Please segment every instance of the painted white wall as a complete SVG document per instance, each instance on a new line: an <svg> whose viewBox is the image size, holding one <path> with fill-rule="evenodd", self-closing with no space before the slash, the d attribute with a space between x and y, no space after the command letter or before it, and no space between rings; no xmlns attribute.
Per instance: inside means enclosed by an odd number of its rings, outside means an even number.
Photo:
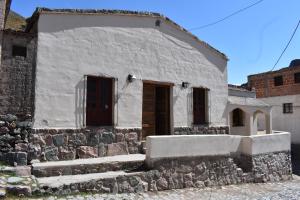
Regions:
<svg viewBox="0 0 300 200"><path fill-rule="evenodd" d="M149 136L146 140L146 161L149 166L151 166L155 160L170 158L206 156L221 156L233 154L238 154L255 155L267 153L286 151L290 151L291 147L291 135L287 132L282 132L278 133L265 135L245 136L225 135L191 135L169 136ZM188 149L186 146L188 143Z"/></svg>
<svg viewBox="0 0 300 200"><path fill-rule="evenodd" d="M227 80L227 61L217 53L198 42L192 37L176 28L168 22L162 22L160 27L155 27L156 18L148 17L105 15L41 14L38 24L38 46L36 76L34 128L81 128L84 123L84 90L85 86L84 75L94 75L116 77L115 88L117 96L115 104L115 127L126 128L132 127L141 128L142 122L142 91L143 85L141 80L150 80L174 83L173 92L173 121L175 127L192 126L192 87L205 87L210 89L210 100L209 104L210 122L213 126L226 125L226 118L225 109L227 102L228 91ZM135 74L139 80L132 83L126 84L127 74ZM180 85L183 80L191 83L189 89L181 89Z"/></svg>
<svg viewBox="0 0 300 200"><path fill-rule="evenodd" d="M296 144L300 144L300 95L290 95L288 96L279 96L275 97L261 98L264 102L272 106L273 106L272 114L273 112L272 118L273 128L274 130L283 131L287 131L291 133L291 137L292 143ZM283 103L293 103L293 113L291 114L284 114L283 111ZM262 119L259 119L260 123L263 125Z"/></svg>

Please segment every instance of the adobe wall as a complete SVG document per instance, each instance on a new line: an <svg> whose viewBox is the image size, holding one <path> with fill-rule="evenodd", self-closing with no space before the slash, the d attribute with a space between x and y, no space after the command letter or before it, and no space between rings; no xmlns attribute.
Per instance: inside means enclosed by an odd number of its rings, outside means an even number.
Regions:
<svg viewBox="0 0 300 200"><path fill-rule="evenodd" d="M34 83L34 76L36 53L36 38L34 35L20 32L8 31L4 31L3 35L2 56L1 64L0 69L0 114L5 114L9 113L19 115L33 114L34 90L33 91ZM13 45L19 45L27 47L27 57L13 57L12 53L12 49Z"/></svg>
<svg viewBox="0 0 300 200"><path fill-rule="evenodd" d="M171 122L171 127L191 127L193 122L192 95L192 87L204 87L209 89L209 121L211 126L226 126L226 117L225 110L227 103L228 92L227 79L227 62L225 58L210 49L204 44L198 42L194 38L166 22L162 21L160 27L154 26L157 18L153 17L107 15L41 14L38 23L38 38L37 71L36 75L37 79L35 105L34 128L41 129L53 128L64 129L84 128L85 108L85 100L84 96L85 90L85 75L115 77L114 86L115 96L114 109L114 127L119 128L142 128L142 108L143 80L148 80L173 83L175 87L171 87L172 98L171 102L173 111ZM138 79L131 83L126 82L128 74L134 74ZM184 81L190 82L189 88L183 89L180 84Z"/></svg>

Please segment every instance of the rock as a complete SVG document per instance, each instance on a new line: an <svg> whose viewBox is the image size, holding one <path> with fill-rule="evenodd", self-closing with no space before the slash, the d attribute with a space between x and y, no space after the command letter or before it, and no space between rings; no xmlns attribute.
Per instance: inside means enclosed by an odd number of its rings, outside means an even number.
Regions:
<svg viewBox="0 0 300 200"><path fill-rule="evenodd" d="M77 154L79 158L94 158L98 157L98 148L96 147L84 146L80 146L82 147L78 147L77 150Z"/></svg>
<svg viewBox="0 0 300 200"><path fill-rule="evenodd" d="M10 114L6 114L8 115L0 115L0 119L1 121L5 121L10 123L14 121L17 121L17 116Z"/></svg>
<svg viewBox="0 0 300 200"><path fill-rule="evenodd" d="M44 153L45 153L45 157L47 161L56 161L60 160L58 158L58 148L56 147L46 147Z"/></svg>
<svg viewBox="0 0 300 200"><path fill-rule="evenodd" d="M162 177L158 179L156 183L158 191L167 190L168 188L168 183L166 179Z"/></svg>
<svg viewBox="0 0 300 200"><path fill-rule="evenodd" d="M0 135L4 135L9 133L9 129L6 127L2 126L1 128L0 126Z"/></svg>
<svg viewBox="0 0 300 200"><path fill-rule="evenodd" d="M9 184L13 184L14 185L22 183L24 180L23 178L19 177L10 177L7 179L7 183Z"/></svg>
<svg viewBox="0 0 300 200"><path fill-rule="evenodd" d="M136 132L129 132L131 133L126 133L125 136L126 141L138 141L138 136Z"/></svg>
<svg viewBox="0 0 300 200"><path fill-rule="evenodd" d="M86 146L87 142L87 141L86 137L84 133L76 133L72 134L69 138L69 142L68 143L74 147L81 146Z"/></svg>
<svg viewBox="0 0 300 200"><path fill-rule="evenodd" d="M4 126L5 124L5 122L4 121L0 121L0 127Z"/></svg>
<svg viewBox="0 0 300 200"><path fill-rule="evenodd" d="M116 140L117 144L119 142L124 142L125 141L125 137L123 133L116 133Z"/></svg>
<svg viewBox="0 0 300 200"><path fill-rule="evenodd" d="M54 145L58 147L61 146L65 145L67 143L67 139L64 134L57 134L52 136L53 142Z"/></svg>
<svg viewBox="0 0 300 200"><path fill-rule="evenodd" d="M6 159L9 164L13 166L15 163L19 166L27 165L27 153L25 152L10 152L6 154Z"/></svg>
<svg viewBox="0 0 300 200"><path fill-rule="evenodd" d="M27 166L18 166L16 167L15 168L15 174L18 176L31 176L31 167Z"/></svg>
<svg viewBox="0 0 300 200"><path fill-rule="evenodd" d="M0 196L1 200L3 198L5 198L6 194L6 189L4 188L0 188Z"/></svg>
<svg viewBox="0 0 300 200"><path fill-rule="evenodd" d="M156 186L156 181L153 180L150 182L149 191L155 192L158 191L157 184Z"/></svg>
<svg viewBox="0 0 300 200"><path fill-rule="evenodd" d="M108 156L123 155L127 155L128 153L128 148L126 143L125 142L122 142L118 143L108 144L107 155Z"/></svg>
<svg viewBox="0 0 300 200"><path fill-rule="evenodd" d="M32 126L32 122L30 121L24 121L22 122L17 122L17 124L16 124L18 128L22 128L25 129L33 127Z"/></svg>
<svg viewBox="0 0 300 200"><path fill-rule="evenodd" d="M41 153L41 148L39 144L33 145L34 144L29 144L28 149L28 160L40 159L40 156L42 152Z"/></svg>
<svg viewBox="0 0 300 200"><path fill-rule="evenodd" d="M17 143L19 144L15 144L15 151L20 152L27 152L28 150L28 144L24 143Z"/></svg>
<svg viewBox="0 0 300 200"><path fill-rule="evenodd" d="M97 146L99 143L99 134L96 132L90 132L86 135L88 135L87 138L87 145L90 146Z"/></svg>
<svg viewBox="0 0 300 200"><path fill-rule="evenodd" d="M25 196L31 196L31 187L29 186L13 185L8 185L7 188L7 192L10 194L12 194L20 197Z"/></svg>
<svg viewBox="0 0 300 200"><path fill-rule="evenodd" d="M99 143L100 142L106 144L110 144L114 142L115 141L114 136L112 132L103 132L101 135Z"/></svg>
<svg viewBox="0 0 300 200"><path fill-rule="evenodd" d="M107 148L105 144L104 143L100 143L98 149L98 157L103 157L107 155Z"/></svg>
<svg viewBox="0 0 300 200"><path fill-rule="evenodd" d="M195 183L195 187L200 188L204 188L205 186L204 182L202 181L198 181Z"/></svg>
<svg viewBox="0 0 300 200"><path fill-rule="evenodd" d="M44 140L46 144L46 146L52 146L53 145L53 141L52 136L51 134L48 134L44 136Z"/></svg>
<svg viewBox="0 0 300 200"><path fill-rule="evenodd" d="M42 137L41 135L34 134L33 137L33 143L35 144L39 144L41 146L45 146L46 144L46 143Z"/></svg>
<svg viewBox="0 0 300 200"><path fill-rule="evenodd" d="M76 157L76 151L74 149L70 149L70 150L63 147L60 147L59 150L59 156L60 160L74 160Z"/></svg>

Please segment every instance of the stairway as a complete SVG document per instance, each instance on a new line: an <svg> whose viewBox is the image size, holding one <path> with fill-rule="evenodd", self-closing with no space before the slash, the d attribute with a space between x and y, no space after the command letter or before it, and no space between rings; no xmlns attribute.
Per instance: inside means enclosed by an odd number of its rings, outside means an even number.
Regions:
<svg viewBox="0 0 300 200"><path fill-rule="evenodd" d="M86 159L82 159L66 161L56 161L41 163L36 163L32 165L32 174L36 176L41 190L36 191L37 194L54 194L58 195L82 192L113 193L130 192L141 192L146 190L147 183L145 183L139 178L143 174L145 158L145 155L141 154L132 154L128 155L124 155L107 157Z"/></svg>

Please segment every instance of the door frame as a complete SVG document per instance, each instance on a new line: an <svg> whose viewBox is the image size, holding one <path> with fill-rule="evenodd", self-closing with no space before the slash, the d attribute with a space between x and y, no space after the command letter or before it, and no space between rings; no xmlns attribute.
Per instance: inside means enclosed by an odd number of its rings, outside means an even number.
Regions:
<svg viewBox="0 0 300 200"><path fill-rule="evenodd" d="M113 77L109 76L97 75L91 75L88 74L84 75L84 90L83 111L83 127L88 127L87 122L87 78L89 77L98 78L111 79L112 81L112 112L112 121L111 126L98 126L101 127L113 127L117 126L115 124L115 108L116 104L115 101L116 97L115 92L116 91L115 87L117 79Z"/></svg>
<svg viewBox="0 0 300 200"><path fill-rule="evenodd" d="M173 88L175 85L174 83L170 82L153 81L151 80L142 80L142 108L141 119L142 117L141 123L142 133L143 131L143 108L144 102L143 95L144 97L144 92L143 87L144 89L144 84L151 84L153 85L167 87L169 90L169 125L170 135L173 135L174 131L174 119L173 114L174 116L173 107ZM142 138L143 136L143 135L141 136ZM143 138L141 139L144 140Z"/></svg>

